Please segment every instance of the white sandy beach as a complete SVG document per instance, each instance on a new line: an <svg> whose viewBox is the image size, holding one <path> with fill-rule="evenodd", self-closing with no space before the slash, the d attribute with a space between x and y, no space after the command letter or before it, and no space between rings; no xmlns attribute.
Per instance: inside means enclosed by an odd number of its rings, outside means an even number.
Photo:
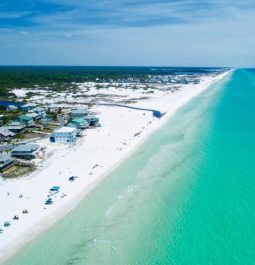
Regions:
<svg viewBox="0 0 255 265"><path fill-rule="evenodd" d="M29 176L14 180L2 180L0 177L0 227L5 230L0 236L0 262L3 261L25 244L51 225L67 213L80 202L89 191L104 177L124 160L154 131L164 124L178 109L204 90L211 84L227 75L227 72L214 77L207 76L203 78L199 84L183 85L181 89L173 93L161 91L150 97L152 98L130 105L159 110L167 113L160 119L154 118L150 112L148 112L116 107L96 106L92 110L97 113L100 120L101 127L94 129L86 130L85 137L81 138L75 145L66 145L54 143L50 143L48 139L40 140L40 145L47 147L48 153L52 148L52 155L41 164L39 169ZM45 206L44 203L49 191L52 186L60 186L60 192L53 197L54 205ZM2 227L5 221L11 221L11 226L7 228ZM67 180L71 176L79 177L72 183ZM22 209L26 209L30 212L27 214L22 214ZM11 220L16 215L20 216L20 220ZM63 192L67 196L60 198ZM139 136L134 135L140 132ZM19 198L22 193L23 197Z"/></svg>

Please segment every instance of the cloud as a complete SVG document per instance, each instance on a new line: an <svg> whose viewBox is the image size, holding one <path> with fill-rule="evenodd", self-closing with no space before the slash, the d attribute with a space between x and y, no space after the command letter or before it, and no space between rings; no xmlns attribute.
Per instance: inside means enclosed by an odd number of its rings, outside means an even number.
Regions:
<svg viewBox="0 0 255 265"><path fill-rule="evenodd" d="M165 0L139 0L103 0L99 1L89 0L39 0L35 1L29 0L21 0L14 6L14 0L9 0L2 8L5 12L0 13L0 25L7 27L17 28L22 27L46 30L52 30L63 27L70 28L78 28L99 27L103 28L110 27L114 28L129 27L157 27L163 25L187 24L201 22L205 22L209 20L216 20L220 18L228 19L236 16L238 12L244 12L247 10L255 10L255 3L251 0L244 0L241 2L235 2L228 0ZM24 7L28 10L23 11Z"/></svg>
<svg viewBox="0 0 255 265"><path fill-rule="evenodd" d="M20 18L30 14L30 12L28 11L24 11L18 12L18 11L16 12L0 12L0 20L7 19L7 20Z"/></svg>
<svg viewBox="0 0 255 265"><path fill-rule="evenodd" d="M29 32L25 31L20 31L19 34L21 34L24 38L28 39L32 39L33 38L31 34Z"/></svg>
<svg viewBox="0 0 255 265"><path fill-rule="evenodd" d="M1 45L0 50L6 50L5 54L16 54L13 60L22 60L23 53L28 55L23 59L32 64L36 57L36 64L42 59L45 63L48 57L49 62L62 63L81 64L151 64L174 65L186 64L202 64L206 59L206 64L232 64L240 62L250 64L255 60L252 49L255 45L255 37L250 33L254 31L255 19L255 1L251 0L234 1L229 0L88 0L10 0L1 2L0 23L0 39ZM23 52L19 57L18 52ZM6 56L6 62L10 59Z"/></svg>
<svg viewBox="0 0 255 265"><path fill-rule="evenodd" d="M26 35L29 35L29 33L25 31L21 31L20 34L28 36Z"/></svg>

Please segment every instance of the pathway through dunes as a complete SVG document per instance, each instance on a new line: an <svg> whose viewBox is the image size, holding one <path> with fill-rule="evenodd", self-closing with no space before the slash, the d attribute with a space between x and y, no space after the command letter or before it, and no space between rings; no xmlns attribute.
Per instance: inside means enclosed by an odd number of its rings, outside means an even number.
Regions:
<svg viewBox="0 0 255 265"><path fill-rule="evenodd" d="M250 70L237 70L228 77L212 86L185 106L161 129L154 134L124 163L98 185L83 201L77 208L6 263L12 265L53 264L88 264L127 265L132 264L163 265L168 264L179 265L224 264L239 265L253 265L255 258L255 203L254 199L255 185L255 172L254 159L255 141L254 137L255 129L255 74Z"/></svg>

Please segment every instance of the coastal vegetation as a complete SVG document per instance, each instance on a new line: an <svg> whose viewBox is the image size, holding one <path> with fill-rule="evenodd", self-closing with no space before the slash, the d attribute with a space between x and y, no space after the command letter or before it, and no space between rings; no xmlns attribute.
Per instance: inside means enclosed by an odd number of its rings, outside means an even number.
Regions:
<svg viewBox="0 0 255 265"><path fill-rule="evenodd" d="M179 68L162 68L158 67L154 68L148 67L86 67L78 66L74 67L68 66L0 66L0 96L4 98L16 97L10 90L14 88L34 88L41 87L58 92L69 90L74 92L77 88L77 83L88 82L95 82L99 83L108 82L113 83L111 82L123 83L127 82L140 83L160 83L177 82L184 83L189 81L185 76L179 77L180 81L172 78L179 73ZM186 68L182 74L195 78L201 70L201 68ZM226 69L210 68L207 73L212 75L212 71L216 73ZM101 88L99 84L98 86L99 90ZM32 96L30 93L27 97ZM204 68L203 71L207 71Z"/></svg>
<svg viewBox="0 0 255 265"><path fill-rule="evenodd" d="M31 163L30 164L26 163L27 164L21 163L16 162L15 164L2 174L0 175L5 179L9 179L20 178L36 170L36 166Z"/></svg>

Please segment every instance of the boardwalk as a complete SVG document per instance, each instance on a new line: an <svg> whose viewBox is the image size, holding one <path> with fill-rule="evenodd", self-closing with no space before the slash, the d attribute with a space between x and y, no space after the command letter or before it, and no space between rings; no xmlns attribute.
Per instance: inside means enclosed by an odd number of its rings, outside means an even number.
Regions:
<svg viewBox="0 0 255 265"><path fill-rule="evenodd" d="M165 113L166 112L162 113L160 112L162 111L151 109L142 108L131 106L119 104L109 103L101 103L103 104L99 104L97 105L111 106L116 107L120 107L132 109L136 110L147 111L152 112L153 116L157 118L161 118Z"/></svg>

